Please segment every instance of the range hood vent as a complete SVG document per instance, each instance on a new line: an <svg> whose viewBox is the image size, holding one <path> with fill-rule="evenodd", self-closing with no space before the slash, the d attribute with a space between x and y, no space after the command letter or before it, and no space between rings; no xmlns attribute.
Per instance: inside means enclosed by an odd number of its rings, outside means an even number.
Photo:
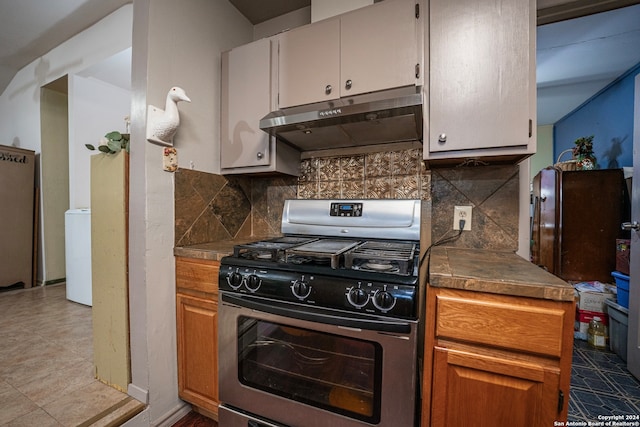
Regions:
<svg viewBox="0 0 640 427"><path fill-rule="evenodd" d="M365 146L397 142L422 140L422 116L423 100L421 87L411 86L401 88L342 98L335 100L284 109L273 112L264 117L260 122L261 129L303 151Z"/></svg>

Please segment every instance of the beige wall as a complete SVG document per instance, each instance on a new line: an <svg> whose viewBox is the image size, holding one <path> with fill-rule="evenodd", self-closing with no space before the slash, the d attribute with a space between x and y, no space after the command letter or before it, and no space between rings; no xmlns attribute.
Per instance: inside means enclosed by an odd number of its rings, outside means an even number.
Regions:
<svg viewBox="0 0 640 427"><path fill-rule="evenodd" d="M39 284L49 284L64 280L65 276L65 212L69 207L69 156L68 133L68 99L67 94L43 87L41 91L40 107L41 125L41 152L40 157L41 173L40 184L41 188L42 238L39 242L42 246L42 256L38 263L38 271L37 280Z"/></svg>
<svg viewBox="0 0 640 427"><path fill-rule="evenodd" d="M93 351L94 373L98 380L126 393L130 378L130 361L128 305L127 254L126 175L129 155L123 150L116 154L95 154L91 156L91 222L92 298Z"/></svg>
<svg viewBox="0 0 640 427"><path fill-rule="evenodd" d="M537 153L531 157L531 168L530 177L531 179L541 170L556 163L553 157L553 125L537 126Z"/></svg>

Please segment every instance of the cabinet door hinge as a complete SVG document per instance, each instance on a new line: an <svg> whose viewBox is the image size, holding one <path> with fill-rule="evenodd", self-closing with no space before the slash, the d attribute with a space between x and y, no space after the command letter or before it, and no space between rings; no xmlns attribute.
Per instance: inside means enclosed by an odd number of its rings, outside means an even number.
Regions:
<svg viewBox="0 0 640 427"><path fill-rule="evenodd" d="M558 413L562 412L562 411L564 404L564 394L562 390L559 390L558 403L557 411Z"/></svg>
<svg viewBox="0 0 640 427"><path fill-rule="evenodd" d="M420 7L419 3L416 3L415 6L415 17L417 20L420 16Z"/></svg>
<svg viewBox="0 0 640 427"><path fill-rule="evenodd" d="M415 69L415 78L418 79L420 78L420 64L418 64L420 63L416 64Z"/></svg>

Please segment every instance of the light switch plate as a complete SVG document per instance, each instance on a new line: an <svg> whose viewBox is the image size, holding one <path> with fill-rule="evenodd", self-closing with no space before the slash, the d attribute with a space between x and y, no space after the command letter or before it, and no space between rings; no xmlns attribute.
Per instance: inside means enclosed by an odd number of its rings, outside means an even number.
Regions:
<svg viewBox="0 0 640 427"><path fill-rule="evenodd" d="M178 161L177 150L173 147L164 147L163 150L163 171L174 172L178 169Z"/></svg>

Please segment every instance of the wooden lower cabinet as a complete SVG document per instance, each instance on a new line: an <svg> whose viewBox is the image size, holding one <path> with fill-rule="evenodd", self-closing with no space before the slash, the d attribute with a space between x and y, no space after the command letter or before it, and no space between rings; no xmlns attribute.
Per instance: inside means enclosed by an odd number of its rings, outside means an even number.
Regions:
<svg viewBox="0 0 640 427"><path fill-rule="evenodd" d="M219 262L214 261L176 257L177 345L178 357L178 384L179 396L196 407L200 412L217 419L218 407L218 374L217 341L218 319L217 306L217 290Z"/></svg>
<svg viewBox="0 0 640 427"><path fill-rule="evenodd" d="M472 352L451 350L444 348L435 348L433 386L436 391L433 396L432 426L495 426L499 425L522 426L534 426L552 425L556 418L554 409L557 405L559 377L559 370L546 369L539 365L514 361L505 358L484 356ZM552 414L551 418L545 418L545 414ZM551 407L552 411L547 411Z"/></svg>
<svg viewBox="0 0 640 427"><path fill-rule="evenodd" d="M465 427L486 427L503 425L529 427L554 425L554 421L566 421L567 415L573 338L573 303L429 287L427 299L427 319L425 343L423 387L422 426Z"/></svg>

